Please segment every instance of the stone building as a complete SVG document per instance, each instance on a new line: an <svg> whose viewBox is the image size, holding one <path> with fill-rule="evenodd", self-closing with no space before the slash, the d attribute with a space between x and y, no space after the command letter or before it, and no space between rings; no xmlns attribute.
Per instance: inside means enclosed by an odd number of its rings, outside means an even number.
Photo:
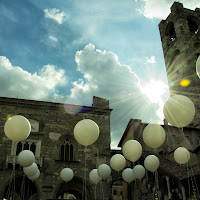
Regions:
<svg viewBox="0 0 200 200"><path fill-rule="evenodd" d="M170 92L171 97L176 94L182 94L190 98L194 102L196 110L196 115L194 120L190 126L193 127L199 127L200 125L199 120L200 122L200 80L196 72L196 63L197 59L200 54L200 8L196 8L195 11L184 8L182 3L175 2L171 7L171 12L168 17L160 22L159 26L160 34L164 56L166 69L169 84ZM187 87L182 81L187 80L191 83Z"/></svg>
<svg viewBox="0 0 200 200"><path fill-rule="evenodd" d="M182 199L187 200L185 199L193 196L194 191L198 200L198 196L197 187L200 191L200 150L199 152L200 144L200 130L197 128L185 128L181 129L173 127L167 124L162 125L165 131L166 135L166 139L163 145L159 148L155 150L145 145L142 138L142 134L144 129L148 124L136 119L131 119L128 124L124 133L120 141L118 146L122 148L126 141L134 139L140 142L143 148L143 153L141 158L135 163L129 163L129 166L133 167L136 164L140 164L144 166L144 159L149 155L156 155L160 161L160 165L158 169L158 173L159 199L168 199L169 197L173 200ZM127 187L132 191L130 194L130 199L155 199L156 183L155 174L146 171L146 176L140 181L138 180ZM186 147L190 152L191 159L189 163L181 166L175 162L173 155L175 149L181 146Z"/></svg>
<svg viewBox="0 0 200 200"><path fill-rule="evenodd" d="M200 183L200 86L200 80L196 72L196 63L197 59L200 54L200 9L196 7L195 11L184 8L182 3L175 2L171 7L171 13L166 19L160 22L159 27L162 44L171 96L178 94L184 95L190 98L194 102L196 111L195 117L192 123L187 127L180 129L170 126L165 120L163 127L166 133L166 140L162 147L156 150L156 151L146 146L143 141L142 136L143 131L147 124L142 122L141 120L133 119L130 120L122 137L118 146L122 148L126 141L132 139L138 140L143 145L143 153L141 158L137 162L137 164L144 164L144 160L147 155L152 154L157 155L160 161L160 166L158 170L158 185L156 185L156 179L153 173L146 173L146 177L141 181L137 181L128 186L131 190L130 199L185 199L199 199ZM173 157L174 150L180 146L184 146L190 151L191 159L189 163L182 166L179 166L175 161ZM186 79L189 85L182 84ZM133 166L134 164L130 163L128 164Z"/></svg>
<svg viewBox="0 0 200 200"><path fill-rule="evenodd" d="M0 97L0 157L0 198L7 198L14 194L15 198L30 200L63 199L61 198L84 199L92 200L95 196L98 200L105 199L110 198L110 179L103 182L103 187L100 183L96 187L89 181L89 172L93 169L99 166L96 164L109 163L110 153L110 115L112 110L109 107L109 101L98 97L93 97L93 103L91 107L56 103L29 100ZM26 140L19 142L13 142L6 137L4 133L4 125L7 119L14 115L23 115L31 122L31 134ZM98 139L95 143L85 148L74 139L73 130L76 124L83 119L90 119L94 121L98 124L100 130L100 134ZM39 178L32 182L24 175L22 167L19 166L17 159L19 152L24 149L30 149L34 154L41 173ZM60 171L67 166L74 171L74 178L66 184L60 177Z"/></svg>

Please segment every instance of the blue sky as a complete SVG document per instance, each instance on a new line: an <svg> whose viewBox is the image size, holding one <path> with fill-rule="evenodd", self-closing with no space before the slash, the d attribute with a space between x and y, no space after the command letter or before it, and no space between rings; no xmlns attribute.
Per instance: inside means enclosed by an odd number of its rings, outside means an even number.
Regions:
<svg viewBox="0 0 200 200"><path fill-rule="evenodd" d="M110 100L110 106L113 110L111 117L112 148L115 148L121 137L130 118L137 118L150 123L162 123L162 106L169 96L168 86L158 26L159 22L169 14L173 0L104 0L100 1L94 0L86 0L82 1L74 0L0 0L0 23L1 27L0 32L0 96L58 102L91 106L93 96L98 96ZM183 0L184 7L193 9L200 6L199 0Z"/></svg>

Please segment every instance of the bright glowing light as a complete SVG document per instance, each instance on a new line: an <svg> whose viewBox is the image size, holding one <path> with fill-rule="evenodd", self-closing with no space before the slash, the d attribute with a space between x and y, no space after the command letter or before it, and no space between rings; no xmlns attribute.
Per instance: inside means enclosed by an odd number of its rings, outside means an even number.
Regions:
<svg viewBox="0 0 200 200"><path fill-rule="evenodd" d="M180 86L185 87L189 86L191 82L189 81L191 80L185 79L180 82Z"/></svg>
<svg viewBox="0 0 200 200"><path fill-rule="evenodd" d="M144 94L149 98L152 103L159 103L162 98L161 98L162 96L166 91L168 87L167 86L163 81L157 80L151 80L142 86L142 90L143 94Z"/></svg>

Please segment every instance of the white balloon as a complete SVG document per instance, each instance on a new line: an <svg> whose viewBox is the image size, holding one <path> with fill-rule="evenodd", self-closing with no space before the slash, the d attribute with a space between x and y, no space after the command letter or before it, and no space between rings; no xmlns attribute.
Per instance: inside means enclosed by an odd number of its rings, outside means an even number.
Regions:
<svg viewBox="0 0 200 200"><path fill-rule="evenodd" d="M126 164L126 160L125 160L124 156L123 156L120 154L116 154L112 156L110 160L110 165L113 170L114 168L114 170L119 172L120 170L121 172L122 168L123 170Z"/></svg>
<svg viewBox="0 0 200 200"><path fill-rule="evenodd" d="M157 156L153 155L150 155L146 157L144 161L144 165L147 170L153 172L155 172L156 171L160 164L160 162Z"/></svg>
<svg viewBox="0 0 200 200"><path fill-rule="evenodd" d="M183 147L181 147L177 148L174 152L174 158L177 163L182 164L186 164L190 159L190 153L187 149Z"/></svg>
<svg viewBox="0 0 200 200"><path fill-rule="evenodd" d="M78 143L83 145L86 146L93 144L98 138L99 136L99 128L97 124L93 121L89 119L84 119L80 121L75 125L74 132L74 136Z"/></svg>
<svg viewBox="0 0 200 200"><path fill-rule="evenodd" d="M129 183L133 181L135 178L133 172L134 171L130 168L127 168L123 170L122 175L123 180Z"/></svg>
<svg viewBox="0 0 200 200"><path fill-rule="evenodd" d="M36 163L33 163L32 165L28 167L24 167L23 170L25 174L29 177L33 176L37 173L38 167Z"/></svg>
<svg viewBox="0 0 200 200"><path fill-rule="evenodd" d="M35 163L35 157L33 153L29 150L24 150L20 152L18 156L18 162L21 166L26 167L27 167L33 164L34 161Z"/></svg>
<svg viewBox="0 0 200 200"><path fill-rule="evenodd" d="M165 102L163 110L165 118L170 124L176 127L184 127L190 124L192 121L195 115L195 107L193 103L188 97L181 95L176 95L171 97Z"/></svg>
<svg viewBox="0 0 200 200"><path fill-rule="evenodd" d="M142 154L142 147L140 143L138 141L134 140L128 140L123 146L122 150L125 157L127 159L133 162L137 161L141 156Z"/></svg>
<svg viewBox="0 0 200 200"><path fill-rule="evenodd" d="M5 134L10 140L15 141L21 141L25 139L29 136L31 130L31 126L29 121L24 117L20 115L15 115L7 120L4 126L4 130Z"/></svg>
<svg viewBox="0 0 200 200"><path fill-rule="evenodd" d="M60 172L60 175L61 179L65 181L66 182L67 182L73 179L74 175L73 169L72 171L70 168L65 168L61 170L63 171Z"/></svg>
<svg viewBox="0 0 200 200"><path fill-rule="evenodd" d="M145 175L145 168L141 165L136 165L133 169L133 174L137 179L141 180Z"/></svg>
<svg viewBox="0 0 200 200"><path fill-rule="evenodd" d="M163 145L163 144L165 140L166 134L165 136L165 131L162 127L161 125L155 124L148 124L143 131L143 140L145 144L149 147L154 148L158 148Z"/></svg>
<svg viewBox="0 0 200 200"><path fill-rule="evenodd" d="M90 172L89 177L90 179L93 184L98 184L101 180L101 179L98 174L97 171L97 169L94 169Z"/></svg>
<svg viewBox="0 0 200 200"><path fill-rule="evenodd" d="M37 180L35 179L39 178L40 174L40 170L38 169L35 175L31 176L29 176L27 177L31 180Z"/></svg>
<svg viewBox="0 0 200 200"><path fill-rule="evenodd" d="M196 62L196 71L199 78L200 78L200 56L199 56Z"/></svg>
<svg viewBox="0 0 200 200"><path fill-rule="evenodd" d="M111 175L111 170L110 166L109 166L106 164L102 164L97 168L97 172L99 176L100 177L105 180L107 178Z"/></svg>

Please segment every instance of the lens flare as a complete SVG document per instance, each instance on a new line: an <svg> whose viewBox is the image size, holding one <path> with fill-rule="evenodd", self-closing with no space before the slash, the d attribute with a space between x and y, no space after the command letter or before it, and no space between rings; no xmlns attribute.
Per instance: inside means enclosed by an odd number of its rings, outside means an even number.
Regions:
<svg viewBox="0 0 200 200"><path fill-rule="evenodd" d="M181 79L180 86L185 87L189 86L191 82L190 80L186 79L182 80Z"/></svg>
<svg viewBox="0 0 200 200"><path fill-rule="evenodd" d="M11 115L7 115L7 120L11 118L12 116Z"/></svg>

